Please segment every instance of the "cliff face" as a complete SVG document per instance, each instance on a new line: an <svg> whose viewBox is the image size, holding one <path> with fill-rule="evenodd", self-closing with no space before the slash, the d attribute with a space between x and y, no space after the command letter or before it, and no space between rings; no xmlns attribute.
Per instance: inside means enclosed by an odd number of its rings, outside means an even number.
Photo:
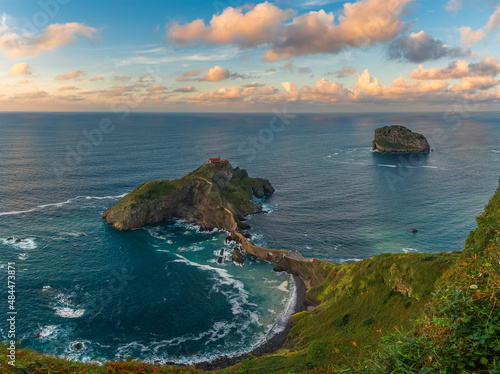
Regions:
<svg viewBox="0 0 500 374"><path fill-rule="evenodd" d="M384 126L386 127L379 128L375 130L375 138L372 143L372 149L387 153L394 152L430 152L430 147L428 141L422 134L415 133L403 126Z"/></svg>
<svg viewBox="0 0 500 374"><path fill-rule="evenodd" d="M161 180L144 183L104 212L103 217L107 223L120 230L128 230L174 218L181 218L190 223L198 224L203 230L211 230L217 228L230 231L248 227L244 220L244 215L261 212L261 208L253 202L252 195L260 197L273 193L274 189L268 180L259 178L250 178L245 170L234 168L228 163L219 164L205 164L193 172L178 180Z"/></svg>

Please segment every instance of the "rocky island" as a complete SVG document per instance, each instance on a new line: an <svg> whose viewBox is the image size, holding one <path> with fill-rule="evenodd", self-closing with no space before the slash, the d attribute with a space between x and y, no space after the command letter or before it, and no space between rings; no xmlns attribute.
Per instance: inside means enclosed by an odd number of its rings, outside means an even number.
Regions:
<svg viewBox="0 0 500 374"><path fill-rule="evenodd" d="M375 137L372 143L372 149L385 153L391 153L395 152L399 153L420 152L430 152L430 147L426 138L421 134L412 132L411 130L403 126L398 126L394 125L392 126L387 126L379 128L375 130Z"/></svg>
<svg viewBox="0 0 500 374"><path fill-rule="evenodd" d="M262 207L253 201L253 197L263 197L273 193L274 189L267 179L249 177L246 170L232 167L230 162L207 163L178 180L161 180L146 182L128 194L102 214L107 223L119 230L129 230L172 219L181 219L186 222L198 225L201 230L209 231L215 229L221 229L229 232L231 239L239 244L242 251L254 257L278 265L279 269L286 271L298 277L309 287L321 283L323 278L317 277L312 269L322 263L331 261L304 258L298 251L271 249L257 246L250 242L244 230L250 227L245 221L248 214L262 213ZM235 252L235 258L242 259Z"/></svg>

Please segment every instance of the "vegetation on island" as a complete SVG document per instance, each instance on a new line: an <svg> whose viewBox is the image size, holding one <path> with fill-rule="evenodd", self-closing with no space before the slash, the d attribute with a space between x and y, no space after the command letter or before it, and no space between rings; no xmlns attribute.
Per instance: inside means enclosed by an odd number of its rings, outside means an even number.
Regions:
<svg viewBox="0 0 500 374"><path fill-rule="evenodd" d="M317 307L294 315L291 321L293 327L283 348L273 353L258 357L250 355L236 365L212 373L374 373L446 374L457 373L500 373L500 265L500 187L477 220L477 228L469 233L462 252L450 254L382 254L363 261L342 265L316 261L314 271L324 280L309 290L308 301ZM86 374L117 373L205 373L193 367L178 367L148 364L133 358L118 362L107 362L102 365L74 362L48 355L43 355L25 348L16 350L16 369L8 365L8 345L0 345L0 373L77 373Z"/></svg>
<svg viewBox="0 0 500 374"><path fill-rule="evenodd" d="M430 147L426 138L421 134L412 132L411 130L403 126L392 125L394 126L387 126L375 129L375 138L372 143L372 149L385 153L391 153L396 152L400 153L415 152L430 152Z"/></svg>

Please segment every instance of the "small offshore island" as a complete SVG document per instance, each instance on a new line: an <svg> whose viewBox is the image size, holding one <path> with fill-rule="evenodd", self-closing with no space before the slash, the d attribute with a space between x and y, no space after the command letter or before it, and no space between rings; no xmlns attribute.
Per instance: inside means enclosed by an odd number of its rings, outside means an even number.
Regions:
<svg viewBox="0 0 500 374"><path fill-rule="evenodd" d="M375 137L372 143L372 149L384 153L398 153L421 152L430 152L430 147L428 141L422 134L412 132L411 130L403 126L394 125L392 126L387 126L375 129Z"/></svg>

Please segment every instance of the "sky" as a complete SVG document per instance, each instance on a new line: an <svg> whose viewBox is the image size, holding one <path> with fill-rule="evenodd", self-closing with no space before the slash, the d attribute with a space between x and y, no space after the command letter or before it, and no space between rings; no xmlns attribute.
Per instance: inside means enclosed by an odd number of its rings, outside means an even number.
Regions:
<svg viewBox="0 0 500 374"><path fill-rule="evenodd" d="M266 112L286 108L287 112L449 111L498 110L500 99L500 2L496 0L363 0L347 2L335 0L285 0L248 2L244 0L186 0L180 1L134 0L0 0L0 111L117 111L125 106L132 111L161 112Z"/></svg>

